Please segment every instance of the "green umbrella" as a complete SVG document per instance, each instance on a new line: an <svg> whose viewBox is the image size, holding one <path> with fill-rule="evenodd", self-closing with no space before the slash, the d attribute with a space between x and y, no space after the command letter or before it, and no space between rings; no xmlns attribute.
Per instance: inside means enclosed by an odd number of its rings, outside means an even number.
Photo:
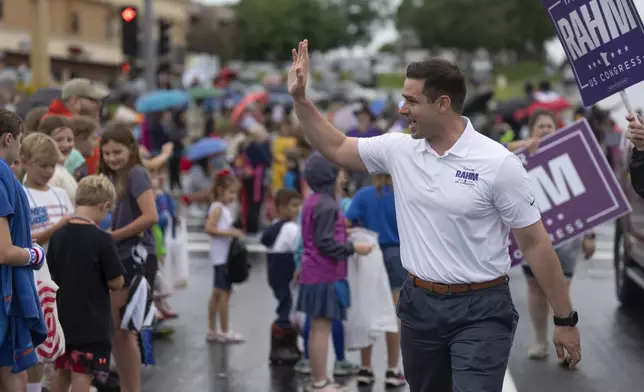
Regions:
<svg viewBox="0 0 644 392"><path fill-rule="evenodd" d="M223 91L212 87L195 87L188 90L189 95L194 99L200 99L218 97L223 95Z"/></svg>

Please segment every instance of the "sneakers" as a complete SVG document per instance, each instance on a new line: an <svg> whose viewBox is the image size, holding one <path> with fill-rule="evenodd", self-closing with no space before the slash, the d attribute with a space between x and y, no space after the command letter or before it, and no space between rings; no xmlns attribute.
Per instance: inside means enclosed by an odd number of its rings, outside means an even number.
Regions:
<svg viewBox="0 0 644 392"><path fill-rule="evenodd" d="M301 358L296 364L293 369L298 373L307 375L311 373L311 370L310 365L308 359L304 358Z"/></svg>
<svg viewBox="0 0 644 392"><path fill-rule="evenodd" d="M406 385L406 380L404 376L400 370L390 369L386 371L385 380L385 388L395 388L400 387Z"/></svg>
<svg viewBox="0 0 644 392"><path fill-rule="evenodd" d="M310 383L305 390L308 392L348 392L349 389L336 383L332 382L328 380L323 384L318 386L314 383Z"/></svg>
<svg viewBox="0 0 644 392"><path fill-rule="evenodd" d="M351 362L346 360L336 361L334 367L334 373L333 371L334 376L347 376L356 374L360 371L360 366Z"/></svg>
<svg viewBox="0 0 644 392"><path fill-rule="evenodd" d="M536 360L541 360L545 359L549 356L548 349L548 345L546 344L536 344L528 351L528 355L529 359Z"/></svg>
<svg viewBox="0 0 644 392"><path fill-rule="evenodd" d="M401 371L392 369L386 370L385 379L385 388L395 388L400 387L406 385L406 381L404 376ZM359 387L372 386L375 382L375 376L373 370L365 368L361 368L357 375L357 382Z"/></svg>
<svg viewBox="0 0 644 392"><path fill-rule="evenodd" d="M364 368L360 368L360 369L357 375L357 382L358 386L370 386L374 384L375 382L375 376L372 370L370 369Z"/></svg>
<svg viewBox="0 0 644 392"><path fill-rule="evenodd" d="M353 363L345 360L343 361L336 361L334 367L334 376L338 377L347 376L353 375L358 373L360 369L359 365ZM296 364L294 368L295 371L301 374L310 374L311 370L309 360L302 357Z"/></svg>

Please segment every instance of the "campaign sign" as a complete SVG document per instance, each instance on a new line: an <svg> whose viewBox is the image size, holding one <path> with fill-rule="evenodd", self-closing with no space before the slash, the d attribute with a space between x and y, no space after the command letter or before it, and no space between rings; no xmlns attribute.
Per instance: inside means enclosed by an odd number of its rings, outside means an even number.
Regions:
<svg viewBox="0 0 644 392"><path fill-rule="evenodd" d="M644 27L632 0L542 0L569 60L577 82L583 103L587 108L601 100L623 90L644 80Z"/></svg>
<svg viewBox="0 0 644 392"><path fill-rule="evenodd" d="M603 223L614 220L630 212L631 208L599 146L586 120L584 119L543 138L537 151L531 155L524 151L517 152L517 156L522 160L533 185L534 198L541 213L543 223L555 248L582 235L589 230ZM513 266L523 261L523 257L512 235L510 235L510 254Z"/></svg>

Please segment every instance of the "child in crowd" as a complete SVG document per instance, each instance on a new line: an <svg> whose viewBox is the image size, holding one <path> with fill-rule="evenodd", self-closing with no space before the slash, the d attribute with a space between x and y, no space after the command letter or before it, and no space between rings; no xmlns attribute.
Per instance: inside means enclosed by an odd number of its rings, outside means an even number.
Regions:
<svg viewBox="0 0 644 392"><path fill-rule="evenodd" d="M272 362L290 362L294 363L300 358L300 353L297 347L297 334L291 326L290 316L292 305L291 282L295 272L294 254L299 243L300 231L299 225L295 221L298 215L302 197L295 190L287 189L280 189L276 194L274 199L277 213L277 217L271 226L264 231L260 242L269 249L267 255L268 281L278 302L277 313L277 318L273 324L271 334L272 338L270 358Z"/></svg>
<svg viewBox="0 0 644 392"><path fill-rule="evenodd" d="M400 291L408 276L408 272L402 266L400 254L400 242L396 218L394 191L391 176L384 174L375 174L372 179L372 185L359 189L355 194L349 208L345 213L346 218L353 224L358 225L368 230L378 233L378 240L389 280L393 302L397 305ZM385 374L385 385L388 389L405 385L405 377L399 369L400 337L399 332L386 332L387 352L387 370ZM375 378L372 366L372 345L361 350L361 369L357 376L359 386L368 386L374 384Z"/></svg>
<svg viewBox="0 0 644 392"><path fill-rule="evenodd" d="M291 155L287 155L287 170L284 176L284 188L291 189L301 193L302 190L302 185L301 178L300 165L298 159Z"/></svg>
<svg viewBox="0 0 644 392"><path fill-rule="evenodd" d="M347 360L345 354L344 326L342 320L336 319L332 323L332 328L331 333L336 359L334 367L334 376L345 376L358 373L361 366ZM351 199L347 197L348 193L347 189L349 180L346 170L340 169L337 176L335 186L335 194L342 213L345 214L351 204ZM308 344L311 325L311 317L307 315L304 324L302 331L302 335L304 342L304 354L302 358L295 366L296 371L303 374L309 374L311 370L308 358ZM302 238L300 237L299 244L294 256L296 267L296 280L299 275L299 271L301 267L303 250Z"/></svg>
<svg viewBox="0 0 644 392"><path fill-rule="evenodd" d="M73 138L73 132L66 117L57 115L53 115L42 120L37 130L38 132L43 133L53 138L56 142L59 150L62 155L60 162L56 166L50 185L64 189L67 193L70 200L74 200L77 183L73 176L68 172L63 163L65 158L70 153L74 143Z"/></svg>
<svg viewBox="0 0 644 392"><path fill-rule="evenodd" d="M343 390L328 379L326 368L329 337L331 333L333 320L344 320L350 303L347 276L347 258L355 253L365 255L371 252L372 244L348 242L345 222L336 194L338 168L318 153L313 153L306 161L304 174L307 182L313 193L306 199L302 208L302 233L303 249L302 266L299 276L300 290L297 301L297 310L311 317L311 327L308 348L311 367L312 390L324 392L333 392Z"/></svg>
<svg viewBox="0 0 644 392"><path fill-rule="evenodd" d="M82 179L78 186L75 203L77 209L67 225L53 235L50 241L47 257L53 279L59 287L57 302L60 322L65 334L65 353L56 360L56 371L51 387L51 392L66 392L70 390L74 392L88 392L94 378L105 379L110 370L110 361L113 331L113 323L110 304L110 290L120 290L124 282L124 271L117 252L115 242L111 235L97 227L97 223L104 219L107 212L115 202L116 196L115 189L107 177L95 175Z"/></svg>
<svg viewBox="0 0 644 392"><path fill-rule="evenodd" d="M49 108L46 105L41 107L37 107L30 110L27 114L24 121L24 126L26 133L35 132L38 128L41 122L43 117L47 114Z"/></svg>
<svg viewBox="0 0 644 392"><path fill-rule="evenodd" d="M19 158L21 147L21 136L23 132L23 124L17 115L5 109L0 109L0 121L3 125L0 129L0 224L2 228L0 238L3 249L3 262L0 266L1 273L13 283L1 287L4 298L4 306L15 311L9 312L3 316L3 324L7 329L10 324L18 327L13 333L25 340L21 342L11 339L4 339L0 356L4 369L0 374L0 383L5 391L25 391L27 382L23 372L39 361L34 347L45 341L47 334L47 326L42 318L38 318L35 326L33 317L26 316L24 312L39 312L39 302L38 295L34 282L34 275L31 269L39 269L44 265L45 253L40 246L32 242L29 218L29 203L26 193L7 165Z"/></svg>
<svg viewBox="0 0 644 392"><path fill-rule="evenodd" d="M22 163L22 161L20 157L19 157L11 162L10 168L18 180L21 181L24 175L24 169Z"/></svg>
<svg viewBox="0 0 644 392"><path fill-rule="evenodd" d="M100 143L100 172L108 177L115 186L117 196L111 219L111 235L115 240L120 259L125 271L125 284L123 289L111 293L112 316L116 327L113 344L114 359L119 372L119 378L122 390L139 392L141 384L141 356L137 334L128 328L121 328L122 309L130 302L130 286L135 276L144 276L150 286L154 286L158 264L155 243L150 229L158 220L155 204L155 197L148 171L143 166L138 147L129 124L117 122L109 122L102 133Z"/></svg>
<svg viewBox="0 0 644 392"><path fill-rule="evenodd" d="M245 232L233 227L234 218L230 205L236 198L239 191L239 182L229 170L223 170L216 174L212 193L213 201L209 209L205 228L205 232L211 236L210 258L214 268L213 288L209 304L208 315L209 324L206 340L224 343L238 343L243 341L242 335L229 330L229 303L232 287L227 278L226 271L227 258L233 238L242 238ZM219 317L221 331L217 331L217 316Z"/></svg>
<svg viewBox="0 0 644 392"><path fill-rule="evenodd" d="M63 189L48 185L54 173L56 166L60 160L61 155L54 140L50 137L41 133L32 133L24 138L21 150L21 154L26 172L25 180L23 185L29 202L31 224L31 234L34 241L41 245L46 253L49 241L53 234L66 225L73 214L74 208L67 194ZM41 391L44 366L40 364L27 370L28 380L28 391ZM47 281L51 279L46 261L44 267L38 271L34 271L35 281Z"/></svg>
<svg viewBox="0 0 644 392"><path fill-rule="evenodd" d="M88 175L88 170L86 160L86 158L91 157L98 143L98 135L97 137L98 124L91 117L78 116L70 118L69 122L74 134L74 143L75 147L73 151L77 151L82 159L75 158L77 162L69 162L69 167L67 160L65 163L68 169L73 169L73 174L77 181L79 181L83 178ZM70 155L69 161L72 157Z"/></svg>
<svg viewBox="0 0 644 392"><path fill-rule="evenodd" d="M160 246L163 247L165 253L165 236L168 230L173 236L176 232L178 221L175 212L175 203L171 196L166 192L165 183L165 178L167 171L165 166L157 170L150 170L152 185L156 198L155 197L158 219L157 224L161 234L159 238L154 240L161 242ZM159 312L162 319L172 319L178 317L177 313L171 308L167 301L167 297L169 296L170 292L162 292L161 287L163 283L167 283L166 286L170 286L169 282L162 282L158 273L157 282L159 283L155 289L155 304ZM163 274L162 279L166 275L161 272L162 268L169 268L165 264L165 255L159 255L159 273Z"/></svg>

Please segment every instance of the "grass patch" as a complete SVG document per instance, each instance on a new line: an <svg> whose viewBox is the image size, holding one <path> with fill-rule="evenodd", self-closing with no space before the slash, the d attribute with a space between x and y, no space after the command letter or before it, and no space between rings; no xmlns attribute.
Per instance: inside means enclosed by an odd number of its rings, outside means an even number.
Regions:
<svg viewBox="0 0 644 392"><path fill-rule="evenodd" d="M403 73L386 73L377 75L377 84L378 88L389 89L400 89L403 87L405 76Z"/></svg>

